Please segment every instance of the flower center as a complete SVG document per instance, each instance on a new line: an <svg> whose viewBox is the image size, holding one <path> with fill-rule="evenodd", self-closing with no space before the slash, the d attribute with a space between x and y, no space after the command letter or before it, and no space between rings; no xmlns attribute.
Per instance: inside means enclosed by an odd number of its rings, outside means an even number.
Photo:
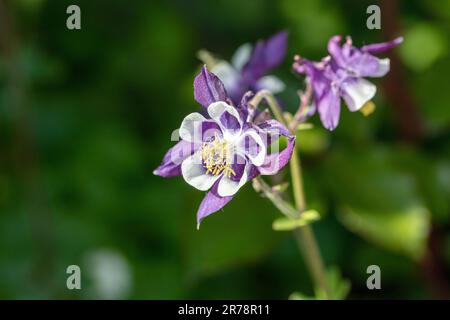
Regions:
<svg viewBox="0 0 450 320"><path fill-rule="evenodd" d="M207 169L206 174L210 173L215 176L219 175L223 172L226 176L231 177L231 175L235 176L236 175L235 171L231 168L232 156L232 146L226 141L220 138L216 132L213 141L204 142L202 146L201 153L202 160L203 162L203 166Z"/></svg>

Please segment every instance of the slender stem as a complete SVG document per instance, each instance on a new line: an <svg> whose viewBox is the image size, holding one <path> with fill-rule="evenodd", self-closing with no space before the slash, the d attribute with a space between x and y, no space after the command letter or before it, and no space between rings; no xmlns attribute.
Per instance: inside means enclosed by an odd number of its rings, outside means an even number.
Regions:
<svg viewBox="0 0 450 320"><path fill-rule="evenodd" d="M293 132L295 132L303 118L307 116L306 112L307 114L308 105L310 101L312 94L312 87L310 83L308 82L306 86L306 90L303 92L298 92L300 100L300 105L297 111L294 115L293 119L289 125L290 125L289 129Z"/></svg>
<svg viewBox="0 0 450 320"><path fill-rule="evenodd" d="M270 91L266 90L260 90L253 98L250 102L251 105L256 108L262 100L264 98L267 102L276 119L280 122L287 127L288 127L286 121L276 100Z"/></svg>
<svg viewBox="0 0 450 320"><path fill-rule="evenodd" d="M333 298L327 282L325 269L318 246L316 242L312 228L308 225L301 227L294 230L298 245L300 246L305 257L306 263L316 285L322 289L328 299ZM301 169L299 156L294 150L290 162L291 174L295 203L299 213L299 216L305 209L305 202L303 189Z"/></svg>
<svg viewBox="0 0 450 320"><path fill-rule="evenodd" d="M295 203L300 215L304 211L306 207L305 203L303 187L302 174L300 164L300 159L295 149L290 160L291 175L293 190Z"/></svg>
<svg viewBox="0 0 450 320"><path fill-rule="evenodd" d="M297 240L297 243L304 255L307 266L315 284L323 291L328 299L332 298L326 278L325 268L312 229L308 224L307 226L300 227L294 230L294 234ZM299 157L294 149L290 162L292 184L293 186L293 191L298 217L306 209L300 161ZM256 107L264 99L266 100L276 119L289 129L289 125L283 116L280 108L276 100L270 92L266 90L260 90L255 96L250 103L252 106Z"/></svg>
<svg viewBox="0 0 450 320"><path fill-rule="evenodd" d="M255 190L260 191L276 206L278 210L289 218L294 219L298 217L298 213L296 209L292 205L292 204L284 200L281 196L279 192L275 192L262 178L258 177L253 180L253 186Z"/></svg>

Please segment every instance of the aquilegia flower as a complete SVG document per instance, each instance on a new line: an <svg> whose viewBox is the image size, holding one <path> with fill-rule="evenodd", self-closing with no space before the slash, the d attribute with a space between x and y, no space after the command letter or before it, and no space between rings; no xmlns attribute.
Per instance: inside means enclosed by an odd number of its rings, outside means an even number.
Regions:
<svg viewBox="0 0 450 320"><path fill-rule="evenodd" d="M285 86L281 80L274 76L270 75L266 75L269 71L280 64L283 60L286 53L287 41L287 32L283 31L276 34L264 41L257 42L254 48L249 44L244 44L237 49L231 60L231 64L226 61L221 60L211 68L211 72L217 75L224 85L231 100L237 105L245 93L250 90L256 92L263 89L267 89L274 94L276 94L284 90Z"/></svg>
<svg viewBox="0 0 450 320"><path fill-rule="evenodd" d="M198 225L204 217L219 210L229 202L240 188L247 182L260 175L273 175L286 165L292 154L296 138L280 123L272 119L261 122L254 122L254 109L249 103L249 99L254 95L250 92L245 94L239 106L235 107L229 98L222 82L204 66L201 72L194 81L194 97L206 109L200 112L192 113L185 117L179 130L180 141L168 151L159 167L153 173L165 177L182 175L185 181L192 186L202 191L209 190L202 202L197 213ZM288 141L287 147L280 152L276 147L276 143L281 136L287 137ZM268 152L270 146L271 153Z"/></svg>
<svg viewBox="0 0 450 320"><path fill-rule="evenodd" d="M365 79L365 77L382 77L390 70L390 62L388 58L382 59L377 58L373 54L385 51L392 48L401 43L403 39L401 37L389 42L367 45L360 48L353 47L351 38L347 37L346 42L341 46L341 36L334 36L329 40L328 49L330 55L318 62L313 62L296 56L293 67L298 73L305 74L309 83L313 87L315 109L319 112L322 124L329 130L334 130L338 125L340 113L340 98L343 98L350 111L356 111L373 98L376 92L376 86L372 83Z"/></svg>

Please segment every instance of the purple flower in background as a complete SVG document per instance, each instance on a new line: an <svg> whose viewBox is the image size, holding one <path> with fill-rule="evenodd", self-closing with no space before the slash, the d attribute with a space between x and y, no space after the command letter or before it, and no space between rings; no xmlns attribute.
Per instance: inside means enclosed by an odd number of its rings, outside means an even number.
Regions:
<svg viewBox="0 0 450 320"><path fill-rule="evenodd" d="M377 58L373 54L385 51L394 47L404 41L401 37L389 42L367 45L360 48L353 47L351 38L347 37L346 41L341 47L341 36L334 36L329 40L328 47L329 55L320 62L314 62L298 57L295 58L294 69L298 72L306 75L309 82L313 89L315 107L319 114L324 127L330 130L334 130L338 125L340 113L340 98L343 98L350 111L356 111L373 98L376 92L376 86L364 78L367 77L382 77L390 70L390 62L388 58L382 59Z"/></svg>
<svg viewBox="0 0 450 320"><path fill-rule="evenodd" d="M245 44L237 49L231 60L231 64L225 61L220 61L212 67L211 71L218 76L223 83L232 101L237 105L244 94L250 90L255 92L264 89L270 90L274 95L284 90L285 86L281 80L274 76L265 74L283 62L286 51L287 43L287 32L283 31L276 34L264 41L262 40L257 43L254 48L249 44Z"/></svg>
<svg viewBox="0 0 450 320"><path fill-rule="evenodd" d="M181 140L167 152L160 166L153 173L165 177L182 175L185 181L192 186L202 191L208 191L199 208L197 218L198 225L203 218L217 211L227 204L245 183L260 175L271 175L275 174L286 165L292 155L295 139L283 125L272 119L258 123L253 121L254 109L248 103L253 94L249 93L245 94L238 107L234 107L227 95L223 83L204 66L201 72L194 81L194 97L206 110L202 113L192 113L185 117L179 130ZM277 150L275 144L282 135L288 138L288 146L281 151ZM272 152L268 154L269 144Z"/></svg>

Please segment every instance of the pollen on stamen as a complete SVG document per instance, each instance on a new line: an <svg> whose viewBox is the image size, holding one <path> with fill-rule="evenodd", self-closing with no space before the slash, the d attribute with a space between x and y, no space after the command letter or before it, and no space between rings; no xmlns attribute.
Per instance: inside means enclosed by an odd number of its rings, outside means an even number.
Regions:
<svg viewBox="0 0 450 320"><path fill-rule="evenodd" d="M228 177L234 176L236 175L235 171L231 167L231 154L230 147L227 141L221 139L218 134L215 134L213 141L203 142L201 153L203 164L206 170L206 174L211 174L215 176L224 173Z"/></svg>

